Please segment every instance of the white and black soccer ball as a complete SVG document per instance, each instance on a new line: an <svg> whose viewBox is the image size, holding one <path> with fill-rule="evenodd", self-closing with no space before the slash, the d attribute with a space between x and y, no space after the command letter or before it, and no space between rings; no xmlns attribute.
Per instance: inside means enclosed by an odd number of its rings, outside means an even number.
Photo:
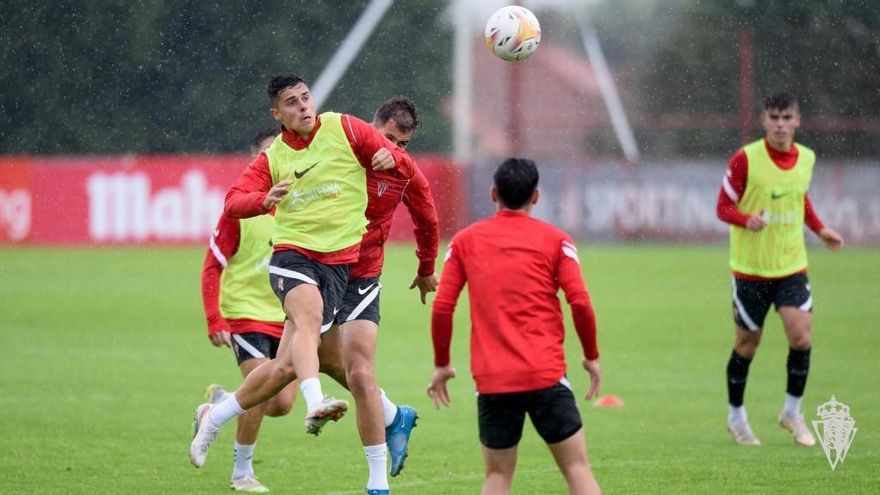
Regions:
<svg viewBox="0 0 880 495"><path fill-rule="evenodd" d="M516 61L523 60L531 56L537 49L541 40L541 30L537 17L529 10L520 6L507 6L496 11L488 20L485 29L485 40L488 48L496 56L506 61Z"/></svg>

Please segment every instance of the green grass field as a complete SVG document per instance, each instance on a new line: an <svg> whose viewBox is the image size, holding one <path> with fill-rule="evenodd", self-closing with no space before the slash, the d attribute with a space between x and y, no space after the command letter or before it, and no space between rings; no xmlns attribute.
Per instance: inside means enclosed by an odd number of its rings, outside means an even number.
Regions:
<svg viewBox="0 0 880 495"><path fill-rule="evenodd" d="M752 365L746 400L752 425L764 445L758 448L734 446L726 431L725 365L731 349L730 282L723 247L583 247L582 260L598 316L605 392L621 396L627 404L622 409L598 409L580 399L590 457L602 488L608 494L751 493L880 493L880 250L850 250L834 254L816 248L809 251L815 308L812 366L805 401L806 420L816 419L815 408L833 395L850 406L859 429L845 462L832 472L821 448L799 449L775 421L784 394L786 345L778 318L769 314L763 345ZM187 456L192 414L206 384L215 380L233 389L240 380L231 351L209 346L198 291L203 249L132 248L88 250L0 249L0 332L6 350L0 365L0 493L227 493L234 427L224 429L203 470L192 469ZM394 401L415 405L421 416L405 471L391 482L395 494L478 494L483 470L476 430L476 408L468 365L467 303L459 304L453 358L460 377L452 382L453 407L436 412L423 392L432 368L428 307L406 288L416 267L410 246L392 248L387 256L378 370L380 383ZM255 458L257 474L276 493L313 494L362 494L367 471L352 415L327 428L318 439L302 432L303 405L299 400L289 417L266 420ZM531 425L526 426L513 493L565 493L564 481ZM570 377L580 398L586 390L586 373L577 368L579 347L572 330L568 340ZM345 396L327 378L324 390Z"/></svg>

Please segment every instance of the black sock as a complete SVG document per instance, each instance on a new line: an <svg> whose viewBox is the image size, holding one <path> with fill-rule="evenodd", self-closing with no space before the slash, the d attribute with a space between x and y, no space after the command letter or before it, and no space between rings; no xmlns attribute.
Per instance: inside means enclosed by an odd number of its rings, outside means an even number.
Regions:
<svg viewBox="0 0 880 495"><path fill-rule="evenodd" d="M749 367L751 360L741 356L734 350L731 354L727 367L727 381L729 404L735 407L739 407L743 405L743 400Z"/></svg>
<svg viewBox="0 0 880 495"><path fill-rule="evenodd" d="M802 397L804 392L805 387L809 370L810 358L811 349L801 350L790 348L787 361L787 393L792 396L797 397Z"/></svg>

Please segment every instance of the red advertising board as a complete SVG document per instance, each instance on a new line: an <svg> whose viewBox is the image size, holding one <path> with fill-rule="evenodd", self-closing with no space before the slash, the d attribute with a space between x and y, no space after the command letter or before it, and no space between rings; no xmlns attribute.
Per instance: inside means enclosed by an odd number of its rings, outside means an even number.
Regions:
<svg viewBox="0 0 880 495"><path fill-rule="evenodd" d="M27 158L11 158L0 162L0 243L26 241L31 230L32 218L32 202L33 194L31 184L31 160Z"/></svg>
<svg viewBox="0 0 880 495"><path fill-rule="evenodd" d="M160 155L149 156L73 158L0 158L0 243L65 244L138 244L145 243L182 244L207 242L221 212L226 191L250 160L247 156ZM419 164L433 185L445 235L452 233L466 220L466 200L462 192L463 177L449 160L435 157L418 157ZM407 227L408 215L396 217L393 233L397 239L412 239L411 222Z"/></svg>

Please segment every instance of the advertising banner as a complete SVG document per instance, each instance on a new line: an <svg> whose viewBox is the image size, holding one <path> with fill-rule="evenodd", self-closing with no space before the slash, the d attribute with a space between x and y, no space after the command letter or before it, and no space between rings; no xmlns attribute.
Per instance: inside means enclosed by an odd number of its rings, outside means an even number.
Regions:
<svg viewBox="0 0 880 495"><path fill-rule="evenodd" d="M561 227L580 240L607 242L727 242L728 226L716 218L716 206L726 162L681 162L668 163L643 163L637 166L615 163L600 163L587 166L577 164L539 163L541 198L533 213L537 216ZM820 164L815 169L809 196L819 216L826 225L839 231L845 238L848 245L880 245L880 197L875 193L880 184L880 163ZM485 217L495 211L489 195L494 167L488 164L474 168L471 178L471 208L475 218Z"/></svg>
<svg viewBox="0 0 880 495"><path fill-rule="evenodd" d="M245 155L204 156L200 155L160 155L153 156L70 158L37 158L15 157L0 158L0 243L109 245L124 244L206 244L222 211L226 191L251 160ZM419 165L431 183L441 215L441 231L450 236L467 221L466 200L462 193L464 180L460 170L444 157L417 157ZM400 207L391 234L397 239L412 239L412 223L405 209Z"/></svg>

